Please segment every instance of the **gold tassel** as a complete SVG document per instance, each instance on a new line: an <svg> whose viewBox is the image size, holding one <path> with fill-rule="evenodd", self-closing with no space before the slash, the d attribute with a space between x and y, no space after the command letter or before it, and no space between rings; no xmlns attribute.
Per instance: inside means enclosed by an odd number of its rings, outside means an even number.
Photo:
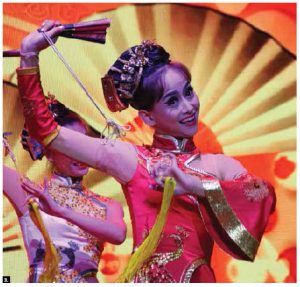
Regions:
<svg viewBox="0 0 300 287"><path fill-rule="evenodd" d="M55 282L55 277L58 273L59 256L53 244L47 231L43 221L40 213L38 204L32 199L30 199L29 202L30 217L42 234L43 237L45 242L45 255L43 265L44 265L43 272L39 278L39 283L50 283Z"/></svg>
<svg viewBox="0 0 300 287"><path fill-rule="evenodd" d="M136 252L132 255L124 271L117 280L118 283L124 283L131 282L136 274L142 266L147 259L153 254L156 249L160 239L160 237L167 219L167 215L171 202L176 185L176 183L174 179L170 177L166 177L164 188L163 197L161 207L158 215L156 219L155 223L146 239L143 242L138 248Z"/></svg>

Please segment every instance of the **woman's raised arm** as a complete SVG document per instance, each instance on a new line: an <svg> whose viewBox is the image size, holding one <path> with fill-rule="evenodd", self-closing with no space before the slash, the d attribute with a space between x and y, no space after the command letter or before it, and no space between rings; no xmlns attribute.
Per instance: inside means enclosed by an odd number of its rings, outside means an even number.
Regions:
<svg viewBox="0 0 300 287"><path fill-rule="evenodd" d="M110 140L93 138L72 130L62 127L61 127L57 136L50 145L50 147L59 151L77 160L85 163L114 177L123 183L128 182L133 176L137 166L137 154L133 145L119 140Z"/></svg>
<svg viewBox="0 0 300 287"><path fill-rule="evenodd" d="M124 183L131 179L135 171L137 164L137 155L134 147L130 144L119 141L106 142L106 140L97 139L86 136L74 131L58 126L48 109L44 96L43 89L41 84L38 63L38 53L49 46L43 37L42 32L34 31L23 39L21 47L21 59L20 68L17 69L18 77L18 85L24 112L25 119L31 136L46 146L51 143L51 148L55 149L67 155L88 165L105 172ZM55 37L63 30L63 26L59 26L59 22L47 20L41 27L49 37L55 41Z"/></svg>

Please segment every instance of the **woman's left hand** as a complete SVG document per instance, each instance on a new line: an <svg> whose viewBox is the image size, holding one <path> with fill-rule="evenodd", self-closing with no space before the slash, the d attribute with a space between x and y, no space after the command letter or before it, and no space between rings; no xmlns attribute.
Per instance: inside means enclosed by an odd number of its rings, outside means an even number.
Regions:
<svg viewBox="0 0 300 287"><path fill-rule="evenodd" d="M64 26L61 25L59 21L49 20L45 20L42 25L38 30L34 31L29 34L22 40L21 47L20 46L21 53L28 53L32 52L34 53L38 53L42 50L47 48L50 45L41 32L42 31L55 43L57 39L57 36L64 30Z"/></svg>
<svg viewBox="0 0 300 287"><path fill-rule="evenodd" d="M52 197L51 197L47 191L47 182L45 178L43 186L34 184L34 183L29 180L24 179L21 184L21 185L24 190L31 195L29 196L31 197L35 197L39 198L39 208L43 211L50 215L55 216L60 216L60 215L63 211L63 207L56 203Z"/></svg>
<svg viewBox="0 0 300 287"><path fill-rule="evenodd" d="M174 154L166 154L164 158L160 161L154 165L151 171L151 176L155 179L156 183L156 188L159 190L163 190L165 179L168 175L174 178L176 182L175 195L180 195L187 194L196 195L204 197L204 194L201 180L197 177L185 173L179 168L177 164L176 157Z"/></svg>

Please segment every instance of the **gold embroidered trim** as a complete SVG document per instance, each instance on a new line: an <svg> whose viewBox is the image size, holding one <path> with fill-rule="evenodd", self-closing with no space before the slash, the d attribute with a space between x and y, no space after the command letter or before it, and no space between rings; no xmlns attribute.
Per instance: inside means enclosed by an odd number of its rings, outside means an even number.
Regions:
<svg viewBox="0 0 300 287"><path fill-rule="evenodd" d="M39 67L37 66L33 67L19 68L18 67L16 71L18 75L34 75L39 73Z"/></svg>
<svg viewBox="0 0 300 287"><path fill-rule="evenodd" d="M197 259L190 264L183 274L182 279L181 277L180 282L185 283L189 283L193 273L199 266L204 264L208 264L207 260L204 258L200 258L198 259Z"/></svg>
<svg viewBox="0 0 300 287"><path fill-rule="evenodd" d="M44 138L42 142L43 146L48 146L58 135L61 127L58 124L57 128L46 137Z"/></svg>
<svg viewBox="0 0 300 287"><path fill-rule="evenodd" d="M161 240L165 238L173 238L175 243L177 247L175 250L169 252L161 253L155 253L147 260L136 274L133 282L142 283L176 283L176 282L171 273L167 270L166 265L171 262L181 257L183 253L184 249L184 243L185 239L189 236L189 232L188 232L181 226L176 225L175 228L178 233L167 234L169 235L163 234Z"/></svg>
<svg viewBox="0 0 300 287"><path fill-rule="evenodd" d="M253 261L259 245L259 242L249 233L245 227L240 221L234 212L229 205L225 197L218 180L207 180L202 182L203 184L205 195L213 211L219 222L228 235L243 252Z"/></svg>

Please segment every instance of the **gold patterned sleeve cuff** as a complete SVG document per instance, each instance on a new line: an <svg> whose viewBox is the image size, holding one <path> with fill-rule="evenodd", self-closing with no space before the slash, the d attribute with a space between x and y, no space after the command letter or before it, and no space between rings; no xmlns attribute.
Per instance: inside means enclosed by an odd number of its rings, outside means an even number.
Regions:
<svg viewBox="0 0 300 287"><path fill-rule="evenodd" d="M18 75L34 75L39 73L39 66L34 66L36 67L27 67L23 68L19 67L16 71Z"/></svg>
<svg viewBox="0 0 300 287"><path fill-rule="evenodd" d="M229 204L225 196L220 184L218 180L206 180L203 184L205 196L211 208L219 223L227 234L249 259L253 261L255 257L259 244L259 242L250 234L246 228L239 219Z"/></svg>
<svg viewBox="0 0 300 287"><path fill-rule="evenodd" d="M58 136L61 126L58 125L56 129L50 134L42 141L43 146L47 146Z"/></svg>

